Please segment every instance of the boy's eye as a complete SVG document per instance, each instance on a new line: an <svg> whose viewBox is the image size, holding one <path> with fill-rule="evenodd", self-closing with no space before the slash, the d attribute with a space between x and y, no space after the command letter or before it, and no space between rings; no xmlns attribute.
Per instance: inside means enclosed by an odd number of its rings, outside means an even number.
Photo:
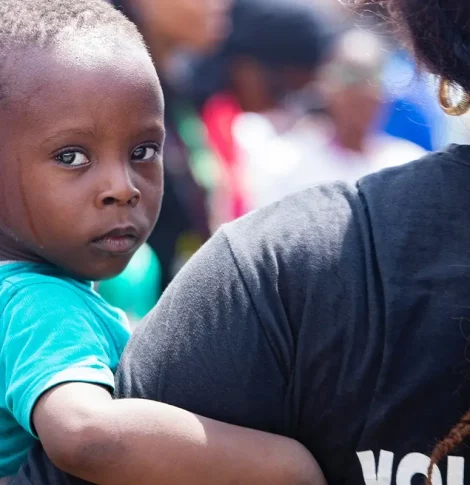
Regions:
<svg viewBox="0 0 470 485"><path fill-rule="evenodd" d="M155 145L146 145L136 148L132 153L132 160L137 161L149 161L153 160L157 157L158 153L158 147Z"/></svg>
<svg viewBox="0 0 470 485"><path fill-rule="evenodd" d="M75 166L73 167L79 166L88 165L90 162L88 158L83 153L76 151L70 151L68 152L64 152L59 154L55 156L56 161L62 164L69 166Z"/></svg>

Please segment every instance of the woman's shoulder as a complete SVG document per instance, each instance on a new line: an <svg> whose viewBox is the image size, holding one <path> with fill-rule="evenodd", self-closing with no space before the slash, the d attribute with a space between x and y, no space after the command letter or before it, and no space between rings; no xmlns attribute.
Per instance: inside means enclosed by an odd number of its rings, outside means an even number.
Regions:
<svg viewBox="0 0 470 485"><path fill-rule="evenodd" d="M428 154L413 162L383 170L365 177L357 183L358 194L364 205L375 240L388 243L391 238L399 239L414 233L430 237L421 241L428 246L433 236L442 232L444 226L453 221L462 224L466 216L470 202L470 194L468 190L468 181L470 177L470 146L461 146L453 145L445 150Z"/></svg>
<svg viewBox="0 0 470 485"><path fill-rule="evenodd" d="M315 263L324 269L329 264L340 261L346 253L360 259L367 251L368 241L392 227L399 233L411 230L427 218L433 218L437 224L436 202L440 201L439 210L455 212L455 198L468 207L470 203L464 200L467 194L467 179L470 175L470 147L454 146L444 151L428 154L413 162L379 171L364 178L353 184L339 182L317 185L250 213L236 221L225 226L222 230L235 257L249 266L257 262L261 269L269 258L295 266ZM388 231L388 237L384 236L385 243L391 238Z"/></svg>
<svg viewBox="0 0 470 485"><path fill-rule="evenodd" d="M379 193L392 195L397 198L412 187L420 189L427 186L442 187L443 175L451 181L452 177L461 176L465 173L470 173L470 146L464 145L450 145L449 147L441 151L417 154L416 160L407 163L386 167L359 180L358 187L359 192L366 194ZM416 196L426 195L426 193L418 192Z"/></svg>
<svg viewBox="0 0 470 485"><path fill-rule="evenodd" d="M223 229L232 247L243 251L243 247L256 248L271 246L277 249L291 250L304 249L309 246L320 248L323 244L333 244L340 241L355 217L361 205L357 187L348 183L336 182L316 185L286 197L265 207L258 209L235 221L224 226Z"/></svg>
<svg viewBox="0 0 470 485"><path fill-rule="evenodd" d="M226 242L255 305L262 305L264 300L282 303L283 311L293 316L292 321L294 326L300 325L304 317L314 322L324 322L332 319L327 315L331 308L330 304L318 304L322 302L331 302L341 297L341 312L348 313L347 302L363 300L367 297L363 290L365 286L358 283L370 277L366 274L367 262L372 258L367 217L356 186L343 183L333 183L313 187L288 197L267 207L258 210L222 228Z"/></svg>

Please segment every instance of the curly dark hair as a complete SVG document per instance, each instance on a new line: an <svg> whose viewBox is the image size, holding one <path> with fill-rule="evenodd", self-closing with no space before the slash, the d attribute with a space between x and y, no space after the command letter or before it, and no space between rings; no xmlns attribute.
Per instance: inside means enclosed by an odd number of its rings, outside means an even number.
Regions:
<svg viewBox="0 0 470 485"><path fill-rule="evenodd" d="M4 73L5 63L9 56L34 48L44 48L53 43L68 32L77 35L77 30L88 32L101 29L111 29L119 35L129 36L144 45L142 38L134 24L129 21L124 15L117 10L107 0L0 0L0 98L6 95L5 88L9 75L14 77L14 73Z"/></svg>
<svg viewBox="0 0 470 485"><path fill-rule="evenodd" d="M357 5L380 7L387 11L401 37L412 51L419 63L433 73L448 81L458 84L466 91L470 92L470 2L463 0L352 0Z"/></svg>

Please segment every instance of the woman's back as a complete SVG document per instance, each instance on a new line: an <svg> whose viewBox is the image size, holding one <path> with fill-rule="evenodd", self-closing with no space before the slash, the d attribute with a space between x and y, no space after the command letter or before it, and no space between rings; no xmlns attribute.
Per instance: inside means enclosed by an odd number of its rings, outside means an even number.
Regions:
<svg viewBox="0 0 470 485"><path fill-rule="evenodd" d="M470 331L469 285L470 281L470 256L467 249L470 241L470 215L467 209L470 197L467 181L470 174L470 147L452 147L448 153L434 154L410 165L388 170L365 178L358 185L358 198L355 202L361 205L348 225L340 257L330 277L337 275L336 291L329 288L323 296L330 304L320 306L333 313L330 318L313 324L320 331L319 325L330 326L319 339L300 339L298 351L305 354L305 364L296 379L304 388L297 437L307 445L320 462L328 479L358 483L376 483L378 473L384 484L409 485L415 474L427 474L430 455L438 440L445 436L467 410L470 399L468 354L467 350ZM442 483L462 484L463 462L451 459L448 473L445 460L441 465ZM470 458L467 446L453 452L458 456ZM358 245L351 244L353 234L357 235Z"/></svg>
<svg viewBox="0 0 470 485"><path fill-rule="evenodd" d="M313 188L246 217L220 231L186 267L131 342L124 356L118 378L119 395L162 400L218 419L292 436L306 445L321 464L329 483L377 482L377 466L384 483L408 484L415 473L425 474L433 446L460 418L470 403L466 350L470 324L469 286L470 280L470 224L469 203L470 147L452 147L448 153L435 154L413 163L366 177L355 187L338 184ZM447 484L461 484L462 462L453 460ZM470 455L467 448L460 449L461 456ZM445 461L441 467L445 483Z"/></svg>

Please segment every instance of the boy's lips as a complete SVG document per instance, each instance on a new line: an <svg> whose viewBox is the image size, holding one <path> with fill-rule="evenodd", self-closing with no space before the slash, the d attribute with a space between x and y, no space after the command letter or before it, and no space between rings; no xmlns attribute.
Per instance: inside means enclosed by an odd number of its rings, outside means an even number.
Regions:
<svg viewBox="0 0 470 485"><path fill-rule="evenodd" d="M132 226L125 227L118 227L92 240L92 245L104 252L117 255L125 255L133 251L139 242L139 238L138 231Z"/></svg>

